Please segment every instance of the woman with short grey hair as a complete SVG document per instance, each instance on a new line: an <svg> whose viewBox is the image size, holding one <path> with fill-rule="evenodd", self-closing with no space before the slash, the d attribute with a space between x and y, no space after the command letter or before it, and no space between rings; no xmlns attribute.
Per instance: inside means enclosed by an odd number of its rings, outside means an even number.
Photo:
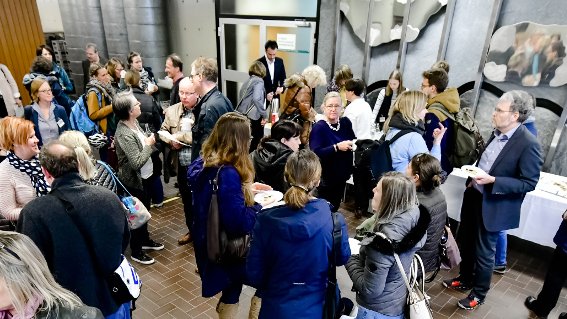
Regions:
<svg viewBox="0 0 567 319"><path fill-rule="evenodd" d="M116 131L115 140L115 144L118 161L118 171L117 175L126 187L128 192L139 199L149 211L150 207L150 197L148 191L152 182L151 178L153 174L153 164L151 159L151 155L154 150L155 138L153 134L146 136L138 123L137 118L141 113L140 104L133 95L131 91L123 92L117 94L113 102L113 111L119 120ZM147 255L143 250L162 250L165 246L150 239L147 223L140 228L131 230L131 237L130 246L132 250L132 259L137 262L143 264L152 264L156 261Z"/></svg>

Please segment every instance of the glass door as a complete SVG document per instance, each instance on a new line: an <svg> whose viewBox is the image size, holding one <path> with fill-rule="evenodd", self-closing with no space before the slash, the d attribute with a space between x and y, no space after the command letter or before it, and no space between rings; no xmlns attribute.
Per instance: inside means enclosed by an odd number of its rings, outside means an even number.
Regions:
<svg viewBox="0 0 567 319"><path fill-rule="evenodd" d="M301 72L304 68L314 63L315 33L316 23L307 21L287 21L252 19L220 18L219 22L220 44L220 70L222 90L236 107L238 100L238 93L243 82L248 79L248 70L252 62L264 55L264 44L268 39L277 41L279 47L277 56L283 59L287 76L297 72Z"/></svg>

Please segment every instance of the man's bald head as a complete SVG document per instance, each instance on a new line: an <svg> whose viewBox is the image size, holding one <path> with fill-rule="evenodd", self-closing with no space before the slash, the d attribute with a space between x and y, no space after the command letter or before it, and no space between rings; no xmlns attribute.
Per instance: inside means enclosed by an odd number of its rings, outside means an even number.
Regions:
<svg viewBox="0 0 567 319"><path fill-rule="evenodd" d="M78 173L78 162L76 154L74 150L56 140L43 146L40 153L39 158L41 166L52 176L55 178L62 176L68 173Z"/></svg>
<svg viewBox="0 0 567 319"><path fill-rule="evenodd" d="M179 94L180 100L183 106L187 109L192 109L197 103L198 98L198 94L196 93L195 86L192 81L189 77L184 77L179 84Z"/></svg>

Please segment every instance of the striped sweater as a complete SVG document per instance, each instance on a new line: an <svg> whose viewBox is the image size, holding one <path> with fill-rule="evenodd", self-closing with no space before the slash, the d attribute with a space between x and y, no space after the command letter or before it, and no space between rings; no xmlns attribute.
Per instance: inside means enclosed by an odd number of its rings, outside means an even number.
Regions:
<svg viewBox="0 0 567 319"><path fill-rule="evenodd" d="M36 193L29 176L10 165L7 159L0 163L0 212L7 220L18 220L20 212L24 205L36 198Z"/></svg>

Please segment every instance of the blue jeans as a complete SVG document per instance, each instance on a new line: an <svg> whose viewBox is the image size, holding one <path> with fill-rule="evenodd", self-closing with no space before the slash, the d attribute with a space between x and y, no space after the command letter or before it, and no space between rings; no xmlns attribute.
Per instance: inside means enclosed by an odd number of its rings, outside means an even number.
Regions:
<svg viewBox="0 0 567 319"><path fill-rule="evenodd" d="M358 306L358 312L356 318L357 319L404 319L404 315L403 313L397 316L390 316L379 313L365 308L359 305Z"/></svg>
<svg viewBox="0 0 567 319"><path fill-rule="evenodd" d="M507 264L507 231L505 230L503 231L498 232L498 238L496 246L495 262L495 266L506 266Z"/></svg>
<svg viewBox="0 0 567 319"><path fill-rule="evenodd" d="M128 302L121 305L116 312L110 315L105 317L105 319L129 319L131 318L130 313L130 302Z"/></svg>

